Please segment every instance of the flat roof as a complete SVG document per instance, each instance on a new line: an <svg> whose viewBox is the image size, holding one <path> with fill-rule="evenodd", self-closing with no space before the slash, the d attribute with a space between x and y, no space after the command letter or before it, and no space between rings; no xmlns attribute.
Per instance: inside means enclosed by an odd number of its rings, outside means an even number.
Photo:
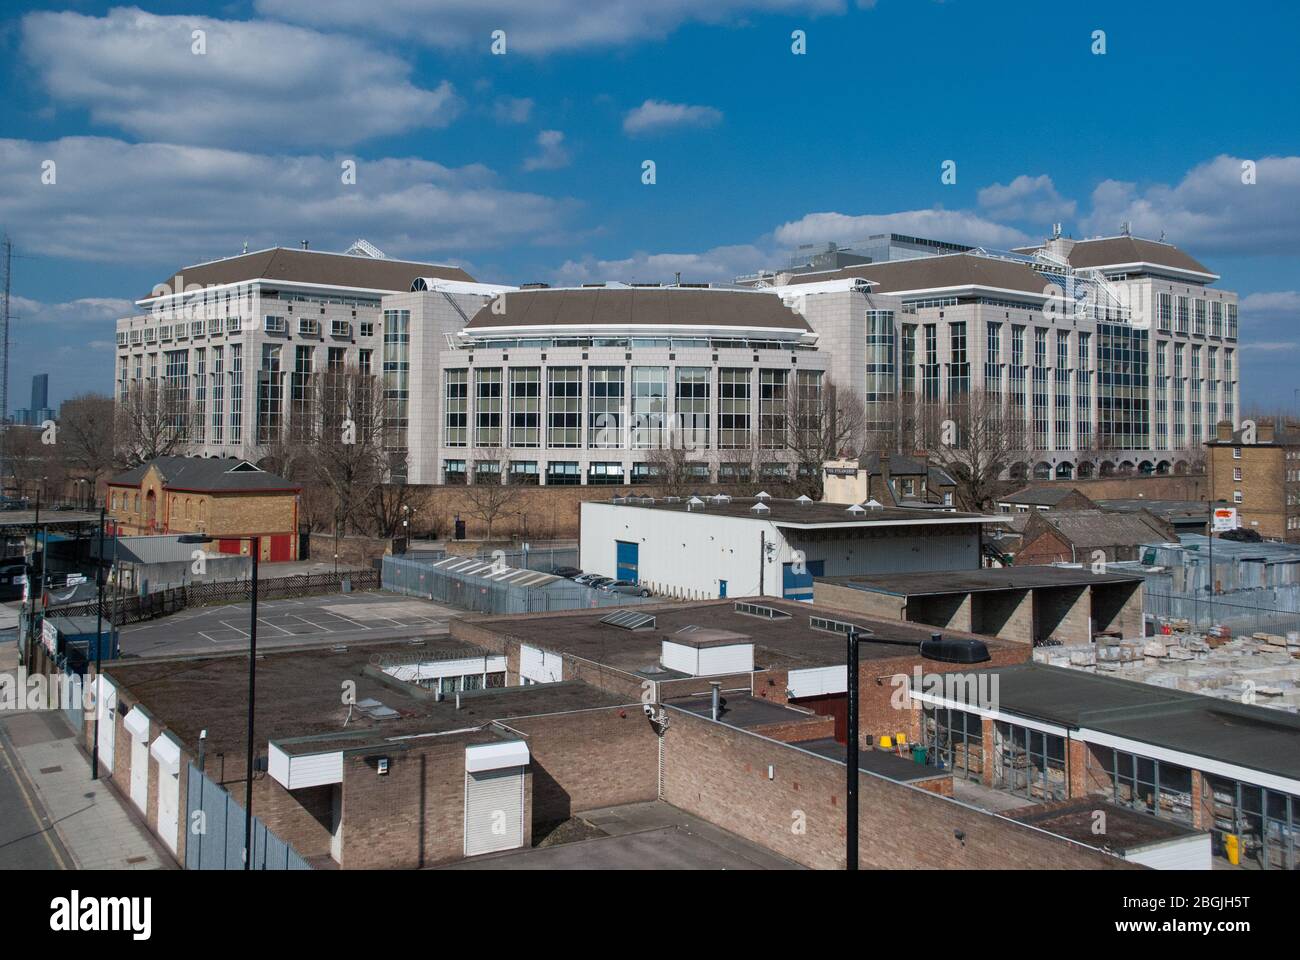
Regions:
<svg viewBox="0 0 1300 960"><path fill-rule="evenodd" d="M1096 797L1080 797L1073 799L1007 811L1004 816L1067 838L1076 842L1106 850L1119 855L1153 845L1196 835L1203 832L1187 825L1100 800ZM1105 833L1099 836L1095 831L1095 813L1100 810L1105 814Z"/></svg>
<svg viewBox="0 0 1300 960"><path fill-rule="evenodd" d="M375 670L417 659L432 661L497 655L448 637L431 637L419 643L399 642L349 643L346 649L319 646L258 654L256 731L261 742L313 737L353 744L415 733L443 732L487 724L492 720L616 704L619 700L580 681L462 693L459 711L453 697L438 703L429 691L394 680L387 682L374 675ZM104 665L104 674L133 697L191 751L197 751L200 732L207 730L206 754L210 758L222 753L228 776L233 764L241 770L246 746L248 662L244 653L118 661ZM355 683L356 701L375 700L396 712L395 718L380 720L342 702L343 682Z"/></svg>
<svg viewBox="0 0 1300 960"><path fill-rule="evenodd" d="M621 498L617 501L587 501L584 505L599 505L626 508L635 508L752 520L793 528L848 527L866 528L875 526L936 525L993 523L1000 521L998 517L930 509L891 507L863 508L862 512L851 512L846 505L821 502L800 503L794 500L770 498L731 497L720 500L706 496L693 498L704 501L703 505L690 503L691 496L679 498ZM762 502L767 510L755 511L754 507Z"/></svg>
<svg viewBox="0 0 1300 960"><path fill-rule="evenodd" d="M859 749L859 770L868 771L898 782L908 782L951 777L951 771L941 771L887 751L872 749ZM824 738L815 740L792 743L793 746L843 763L847 761L847 746L831 738Z"/></svg>
<svg viewBox="0 0 1300 960"><path fill-rule="evenodd" d="M814 579L861 590L904 596L922 596L1018 589L1143 582L1144 578L1136 574L1094 573L1087 569L1044 565L1026 565L1000 568L986 568L964 571L926 572L865 576L820 577Z"/></svg>
<svg viewBox="0 0 1300 960"><path fill-rule="evenodd" d="M8 510L0 511L0 528L26 527L30 529L35 525L44 528L60 528L80 525L91 526L98 530L99 520L98 513L52 509L48 508L41 509L38 524L35 510Z"/></svg>
<svg viewBox="0 0 1300 960"><path fill-rule="evenodd" d="M1017 715L1073 729L1083 728L1300 781L1300 716L1269 708L1240 704L1211 697L1073 669L1034 663L1026 663L982 671L997 674L996 708L1000 713Z"/></svg>
<svg viewBox="0 0 1300 960"><path fill-rule="evenodd" d="M724 691L721 695L721 707L719 721L728 725L746 729L773 724L817 720L817 715L762 698L751 696L748 691ZM712 694L701 695L666 700L666 704L705 718L712 716Z"/></svg>
<svg viewBox="0 0 1300 960"><path fill-rule="evenodd" d="M569 654L628 673L659 680L682 676L659 668L662 640L678 640L676 633L684 627L715 629L746 635L753 641L755 670L813 668L847 663L845 635L811 627L810 618L817 617L856 624L873 632L858 643L861 661L889 659L914 655L919 659L918 645L936 631L934 627L868 617L820 605L762 597L738 600L730 599L636 606L636 613L656 617L654 629L630 631L600 621L612 611L603 609L473 619L474 626L510 636L522 643L556 653ZM774 619L737 612L736 603L752 604L773 609L784 615ZM979 636L992 651L1004 647L1024 650L1026 645ZM978 635L945 629L945 636L974 637Z"/></svg>

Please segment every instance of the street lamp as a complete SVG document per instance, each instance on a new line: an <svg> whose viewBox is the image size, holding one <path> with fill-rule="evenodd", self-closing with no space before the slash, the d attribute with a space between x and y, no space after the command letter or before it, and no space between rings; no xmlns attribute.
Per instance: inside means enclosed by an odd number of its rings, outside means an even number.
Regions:
<svg viewBox="0 0 1300 960"><path fill-rule="evenodd" d="M225 537L221 538L251 543L252 559L252 581L250 625L249 672L246 765L244 870L251 870L253 853L252 836L252 795L255 751L254 728L255 704L255 683L257 628L258 568L260 549L260 536L245 537ZM212 543L216 538L201 534L180 535L177 542L189 544Z"/></svg>
<svg viewBox="0 0 1300 960"><path fill-rule="evenodd" d="M104 530L106 510L101 506L100 514L98 544L96 559L96 580L98 589L95 666L96 697L95 702L94 737L92 748L92 780L98 780L99 758L100 717L101 711L99 696L104 689L101 675L102 663L102 636L104 593L105 581L103 565L104 559L103 552ZM112 626L110 622L110 636L112 633Z"/></svg>

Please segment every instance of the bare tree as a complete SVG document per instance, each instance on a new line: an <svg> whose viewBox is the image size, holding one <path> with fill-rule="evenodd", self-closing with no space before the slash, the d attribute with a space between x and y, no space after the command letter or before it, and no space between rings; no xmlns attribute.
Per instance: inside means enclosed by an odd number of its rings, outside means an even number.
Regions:
<svg viewBox="0 0 1300 960"><path fill-rule="evenodd" d="M66 401L61 405L57 434L58 455L70 472L97 484L110 473L117 464L115 453L115 411L113 397L104 394L84 393Z"/></svg>
<svg viewBox="0 0 1300 960"><path fill-rule="evenodd" d="M822 497L822 464L859 446L864 439L865 409L860 395L850 388L840 388L830 377L819 380L799 378L786 398L784 431L787 451L793 460L796 473L794 487L817 501Z"/></svg>
<svg viewBox="0 0 1300 960"><path fill-rule="evenodd" d="M694 491L701 481L699 467L708 463L706 455L696 447L692 438L676 430L665 442L645 451L645 462L653 474L653 481L665 496L685 496Z"/></svg>
<svg viewBox="0 0 1300 960"><path fill-rule="evenodd" d="M3 463L6 490L18 497L30 496L47 487L47 481L53 480L57 483L61 478L61 467L54 455L54 445L41 442L44 434L43 429L12 425L0 427L0 459Z"/></svg>
<svg viewBox="0 0 1300 960"><path fill-rule="evenodd" d="M130 465L148 462L158 457L184 453L197 412L184 387L170 386L155 379L132 385L125 397L117 402L114 433L119 458Z"/></svg>
<svg viewBox="0 0 1300 960"><path fill-rule="evenodd" d="M486 539L492 539L493 524L519 499L521 485L507 481L503 484L501 474L494 472L478 472L477 465L482 462L495 462L501 450L489 448L474 451L468 465L465 488L459 494L466 507L466 511L470 516L483 522L486 528Z"/></svg>
<svg viewBox="0 0 1300 960"><path fill-rule="evenodd" d="M385 429L383 385L378 377L348 368L312 374L307 389L310 399L305 423L299 421L294 430L306 455L301 461L316 479L333 494L335 537L357 526L377 489L387 480L388 458L384 445Z"/></svg>
<svg viewBox="0 0 1300 960"><path fill-rule="evenodd" d="M958 499L966 509L980 510L989 505L1001 486L1000 477L1015 463L1028 457L1022 418L1018 409L1013 409L998 395L977 390L966 393L960 399L946 405L947 416L940 420L938 442L927 446L927 450L956 480Z"/></svg>
<svg viewBox="0 0 1300 960"><path fill-rule="evenodd" d="M376 488L370 500L370 512L375 531L379 536L389 538L399 535L410 535L416 528L417 524L423 522L426 527L431 523L430 496L428 489L401 484L385 483ZM403 528L403 521L410 524Z"/></svg>

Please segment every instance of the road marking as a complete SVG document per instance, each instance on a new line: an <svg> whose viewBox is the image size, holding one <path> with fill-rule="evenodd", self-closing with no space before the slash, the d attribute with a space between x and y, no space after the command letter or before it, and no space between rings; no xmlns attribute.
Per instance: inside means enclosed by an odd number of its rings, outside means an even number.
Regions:
<svg viewBox="0 0 1300 960"><path fill-rule="evenodd" d="M227 628L233 630L239 634L242 638L247 639L251 636L249 633L236 626L226 621L223 620L218 622Z"/></svg>
<svg viewBox="0 0 1300 960"><path fill-rule="evenodd" d="M311 621L307 620L300 616L292 615L294 619L298 620L307 625L322 630L326 633L331 633L335 632L321 624L318 624Z"/></svg>
<svg viewBox="0 0 1300 960"><path fill-rule="evenodd" d="M284 629L264 619L259 617L258 621L288 636L293 636L292 632Z"/></svg>

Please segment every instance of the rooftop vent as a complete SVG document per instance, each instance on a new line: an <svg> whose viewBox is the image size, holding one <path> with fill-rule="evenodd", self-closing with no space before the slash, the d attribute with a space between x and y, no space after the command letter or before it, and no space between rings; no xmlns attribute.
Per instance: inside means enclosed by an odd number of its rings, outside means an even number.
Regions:
<svg viewBox="0 0 1300 960"><path fill-rule="evenodd" d="M645 630L651 630L655 628L656 620L654 616L626 609L620 609L601 618L600 622L626 630L632 631Z"/></svg>
<svg viewBox="0 0 1300 960"><path fill-rule="evenodd" d="M519 289L524 290L528 290L549 289L549 284L544 282L531 282L529 283L525 283L520 285Z"/></svg>
<svg viewBox="0 0 1300 960"><path fill-rule="evenodd" d="M771 495L765 491L761 491L754 496L758 500L763 501L771 499Z"/></svg>
<svg viewBox="0 0 1300 960"><path fill-rule="evenodd" d="M882 509L883 505L879 501L874 498L872 498L864 503L866 507L873 510Z"/></svg>
<svg viewBox="0 0 1300 960"><path fill-rule="evenodd" d="M688 511L693 511L695 507L705 507L705 502L696 496L692 496L687 502L687 507Z"/></svg>
<svg viewBox="0 0 1300 960"><path fill-rule="evenodd" d="M725 504L729 504L732 498L728 495L719 493L710 498L716 503Z"/></svg>
<svg viewBox="0 0 1300 960"><path fill-rule="evenodd" d="M750 508L750 512L757 514L763 514L771 512L770 508L765 503L759 502L754 505Z"/></svg>
<svg viewBox="0 0 1300 960"><path fill-rule="evenodd" d="M374 720L386 720L399 718L400 714L395 710L372 698L357 701L356 706L359 711Z"/></svg>
<svg viewBox="0 0 1300 960"><path fill-rule="evenodd" d="M970 664L986 662L991 659L985 643L979 639L946 637L939 633L934 633L920 644L920 652L923 658L948 663Z"/></svg>
<svg viewBox="0 0 1300 960"><path fill-rule="evenodd" d="M813 502L807 495L802 495L794 501L802 506L806 506L812 504Z"/></svg>
<svg viewBox="0 0 1300 960"><path fill-rule="evenodd" d="M847 512L853 515L860 515L865 513L866 511L860 504L853 504L847 508L846 512Z"/></svg>

